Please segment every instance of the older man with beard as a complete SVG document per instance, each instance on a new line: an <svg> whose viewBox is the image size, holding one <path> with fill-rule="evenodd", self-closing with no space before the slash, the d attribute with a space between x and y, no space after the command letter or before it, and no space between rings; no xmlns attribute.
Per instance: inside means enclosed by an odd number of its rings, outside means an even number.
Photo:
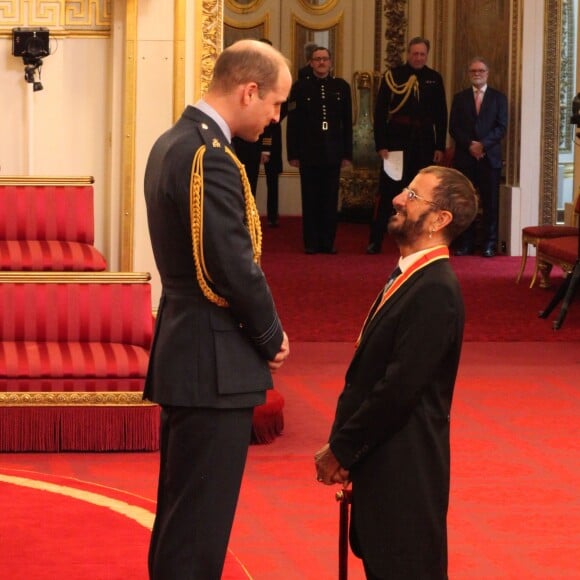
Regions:
<svg viewBox="0 0 580 580"><path fill-rule="evenodd" d="M393 199L394 212L389 221L388 230L400 249L398 266L371 308L360 334L356 351L347 371L344 390L340 396L328 443L315 454L318 481L325 484L352 485L352 512L350 539L353 552L362 559L368 579L404 578L447 579L447 539L446 520L449 497L450 463L450 410L462 343L464 308L459 285L449 262L449 245L474 219L477 209L477 198L471 182L455 169L431 166L421 170L407 187Z"/></svg>

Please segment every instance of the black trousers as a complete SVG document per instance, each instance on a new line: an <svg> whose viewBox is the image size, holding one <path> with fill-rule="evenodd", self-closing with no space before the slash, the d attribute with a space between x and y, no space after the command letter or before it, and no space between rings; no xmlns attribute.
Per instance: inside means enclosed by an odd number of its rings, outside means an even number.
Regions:
<svg viewBox="0 0 580 580"><path fill-rule="evenodd" d="M336 235L338 216L338 201L340 170L340 163L322 166L304 166L301 162L300 169L303 230L303 240L306 251L329 253L333 250Z"/></svg>
<svg viewBox="0 0 580 580"><path fill-rule="evenodd" d="M161 417L161 445L157 511L150 544L148 565L150 578L154 580L220 580L250 441L253 408L228 410L196 408L163 407Z"/></svg>
<svg viewBox="0 0 580 580"><path fill-rule="evenodd" d="M474 159L468 164L455 167L468 177L479 193L482 213L482 221L481 225L483 249L495 249L498 239L499 203L499 189L501 177L501 168L493 168L488 159L485 157L478 161ZM469 228L455 241L454 246L472 250L476 240L476 225L474 221Z"/></svg>

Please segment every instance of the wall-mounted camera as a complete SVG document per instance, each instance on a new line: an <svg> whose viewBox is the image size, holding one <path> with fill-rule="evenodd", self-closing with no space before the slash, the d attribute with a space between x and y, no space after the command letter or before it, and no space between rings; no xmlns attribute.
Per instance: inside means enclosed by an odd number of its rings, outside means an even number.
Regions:
<svg viewBox="0 0 580 580"><path fill-rule="evenodd" d="M41 76L41 70L44 58L50 55L49 38L49 29L40 27L38 28L16 28L12 29L12 54L17 57L22 57L25 68L24 73L25 81L33 85L33 91L39 91L44 88L40 80Z"/></svg>

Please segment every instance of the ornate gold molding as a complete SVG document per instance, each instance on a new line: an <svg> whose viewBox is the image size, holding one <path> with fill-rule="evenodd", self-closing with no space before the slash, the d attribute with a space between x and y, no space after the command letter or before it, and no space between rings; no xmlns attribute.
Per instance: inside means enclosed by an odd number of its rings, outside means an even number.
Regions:
<svg viewBox="0 0 580 580"><path fill-rule="evenodd" d="M155 404L142 399L142 392L2 392L0 395L0 406L114 406L118 405L127 406L156 406Z"/></svg>
<svg viewBox="0 0 580 580"><path fill-rule="evenodd" d="M0 5L0 36L10 36L12 27L47 27L56 30L51 30L55 35L64 36L86 35L109 36L112 22L112 0L1 0Z"/></svg>
<svg viewBox="0 0 580 580"><path fill-rule="evenodd" d="M326 13L333 9L337 4L338 0L326 0L323 4L313 3L309 0L300 0L301 3L304 9L312 14L317 15Z"/></svg>
<svg viewBox="0 0 580 580"><path fill-rule="evenodd" d="M509 81L508 106L510 115L508 125L506 147L505 174L506 184L518 187L520 179L520 163L521 145L520 141L521 129L521 87L522 35L522 0L513 0L511 12L510 58L509 73Z"/></svg>
<svg viewBox="0 0 580 580"><path fill-rule="evenodd" d="M405 51L405 41L407 29L407 17L406 13L407 5L407 0L385 0L384 9L384 13L386 21L385 32L385 37L387 41L386 48L385 64L388 69L402 64L402 56Z"/></svg>
<svg viewBox="0 0 580 580"><path fill-rule="evenodd" d="M560 0L546 0L544 16L545 20L544 29L544 70L551 73L544 76L542 131L542 149L540 157L542 164L540 206L540 224L555 224L556 216L556 203L559 129L560 73L561 30L562 16L562 4Z"/></svg>
<svg viewBox="0 0 580 580"><path fill-rule="evenodd" d="M238 0L225 0L228 8L232 11L241 14L246 14L258 9L264 0L248 0L245 2Z"/></svg>
<svg viewBox="0 0 580 580"><path fill-rule="evenodd" d="M223 2L220 0L203 0L203 3L196 2L198 11L196 17L196 21L201 23L196 39L195 63L196 65L196 80L200 81L196 88L196 97L198 98L207 92L210 83L215 61L222 49L223 43Z"/></svg>
<svg viewBox="0 0 580 580"><path fill-rule="evenodd" d="M94 176L18 176L2 175L0 178L0 185L21 186L63 186L79 186L92 185L94 182Z"/></svg>
<svg viewBox="0 0 580 580"><path fill-rule="evenodd" d="M56 284L90 284L92 283L103 284L111 283L116 284L125 284L146 283L150 281L151 275L147 272L111 272L107 271L91 272L58 272L40 271L36 272L32 271L0 271L0 284L5 283L45 283Z"/></svg>

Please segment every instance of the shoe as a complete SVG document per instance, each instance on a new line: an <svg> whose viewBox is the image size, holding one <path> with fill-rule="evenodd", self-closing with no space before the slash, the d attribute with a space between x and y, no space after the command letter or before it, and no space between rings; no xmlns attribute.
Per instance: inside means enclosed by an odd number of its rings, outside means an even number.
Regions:
<svg viewBox="0 0 580 580"><path fill-rule="evenodd" d="M471 248L467 247L461 247L456 249L455 249L453 253L456 256L464 256L473 254L473 250Z"/></svg>
<svg viewBox="0 0 580 580"><path fill-rule="evenodd" d="M488 258L494 257L496 254L495 250L491 247L487 247L489 248L485 248L482 253L482 256Z"/></svg>
<svg viewBox="0 0 580 580"><path fill-rule="evenodd" d="M329 250L322 250L321 253L334 255L338 253L336 249L336 248L333 247Z"/></svg>
<svg viewBox="0 0 580 580"><path fill-rule="evenodd" d="M305 254L314 255L312 254L316 254L319 252L315 249L306 247L304 251L305 251Z"/></svg>
<svg viewBox="0 0 580 580"><path fill-rule="evenodd" d="M279 225L278 220L268 220L268 225L271 227L278 227Z"/></svg>
<svg viewBox="0 0 580 580"><path fill-rule="evenodd" d="M368 246L366 250L366 254L372 255L381 253L381 249L380 245L374 242L371 242Z"/></svg>

